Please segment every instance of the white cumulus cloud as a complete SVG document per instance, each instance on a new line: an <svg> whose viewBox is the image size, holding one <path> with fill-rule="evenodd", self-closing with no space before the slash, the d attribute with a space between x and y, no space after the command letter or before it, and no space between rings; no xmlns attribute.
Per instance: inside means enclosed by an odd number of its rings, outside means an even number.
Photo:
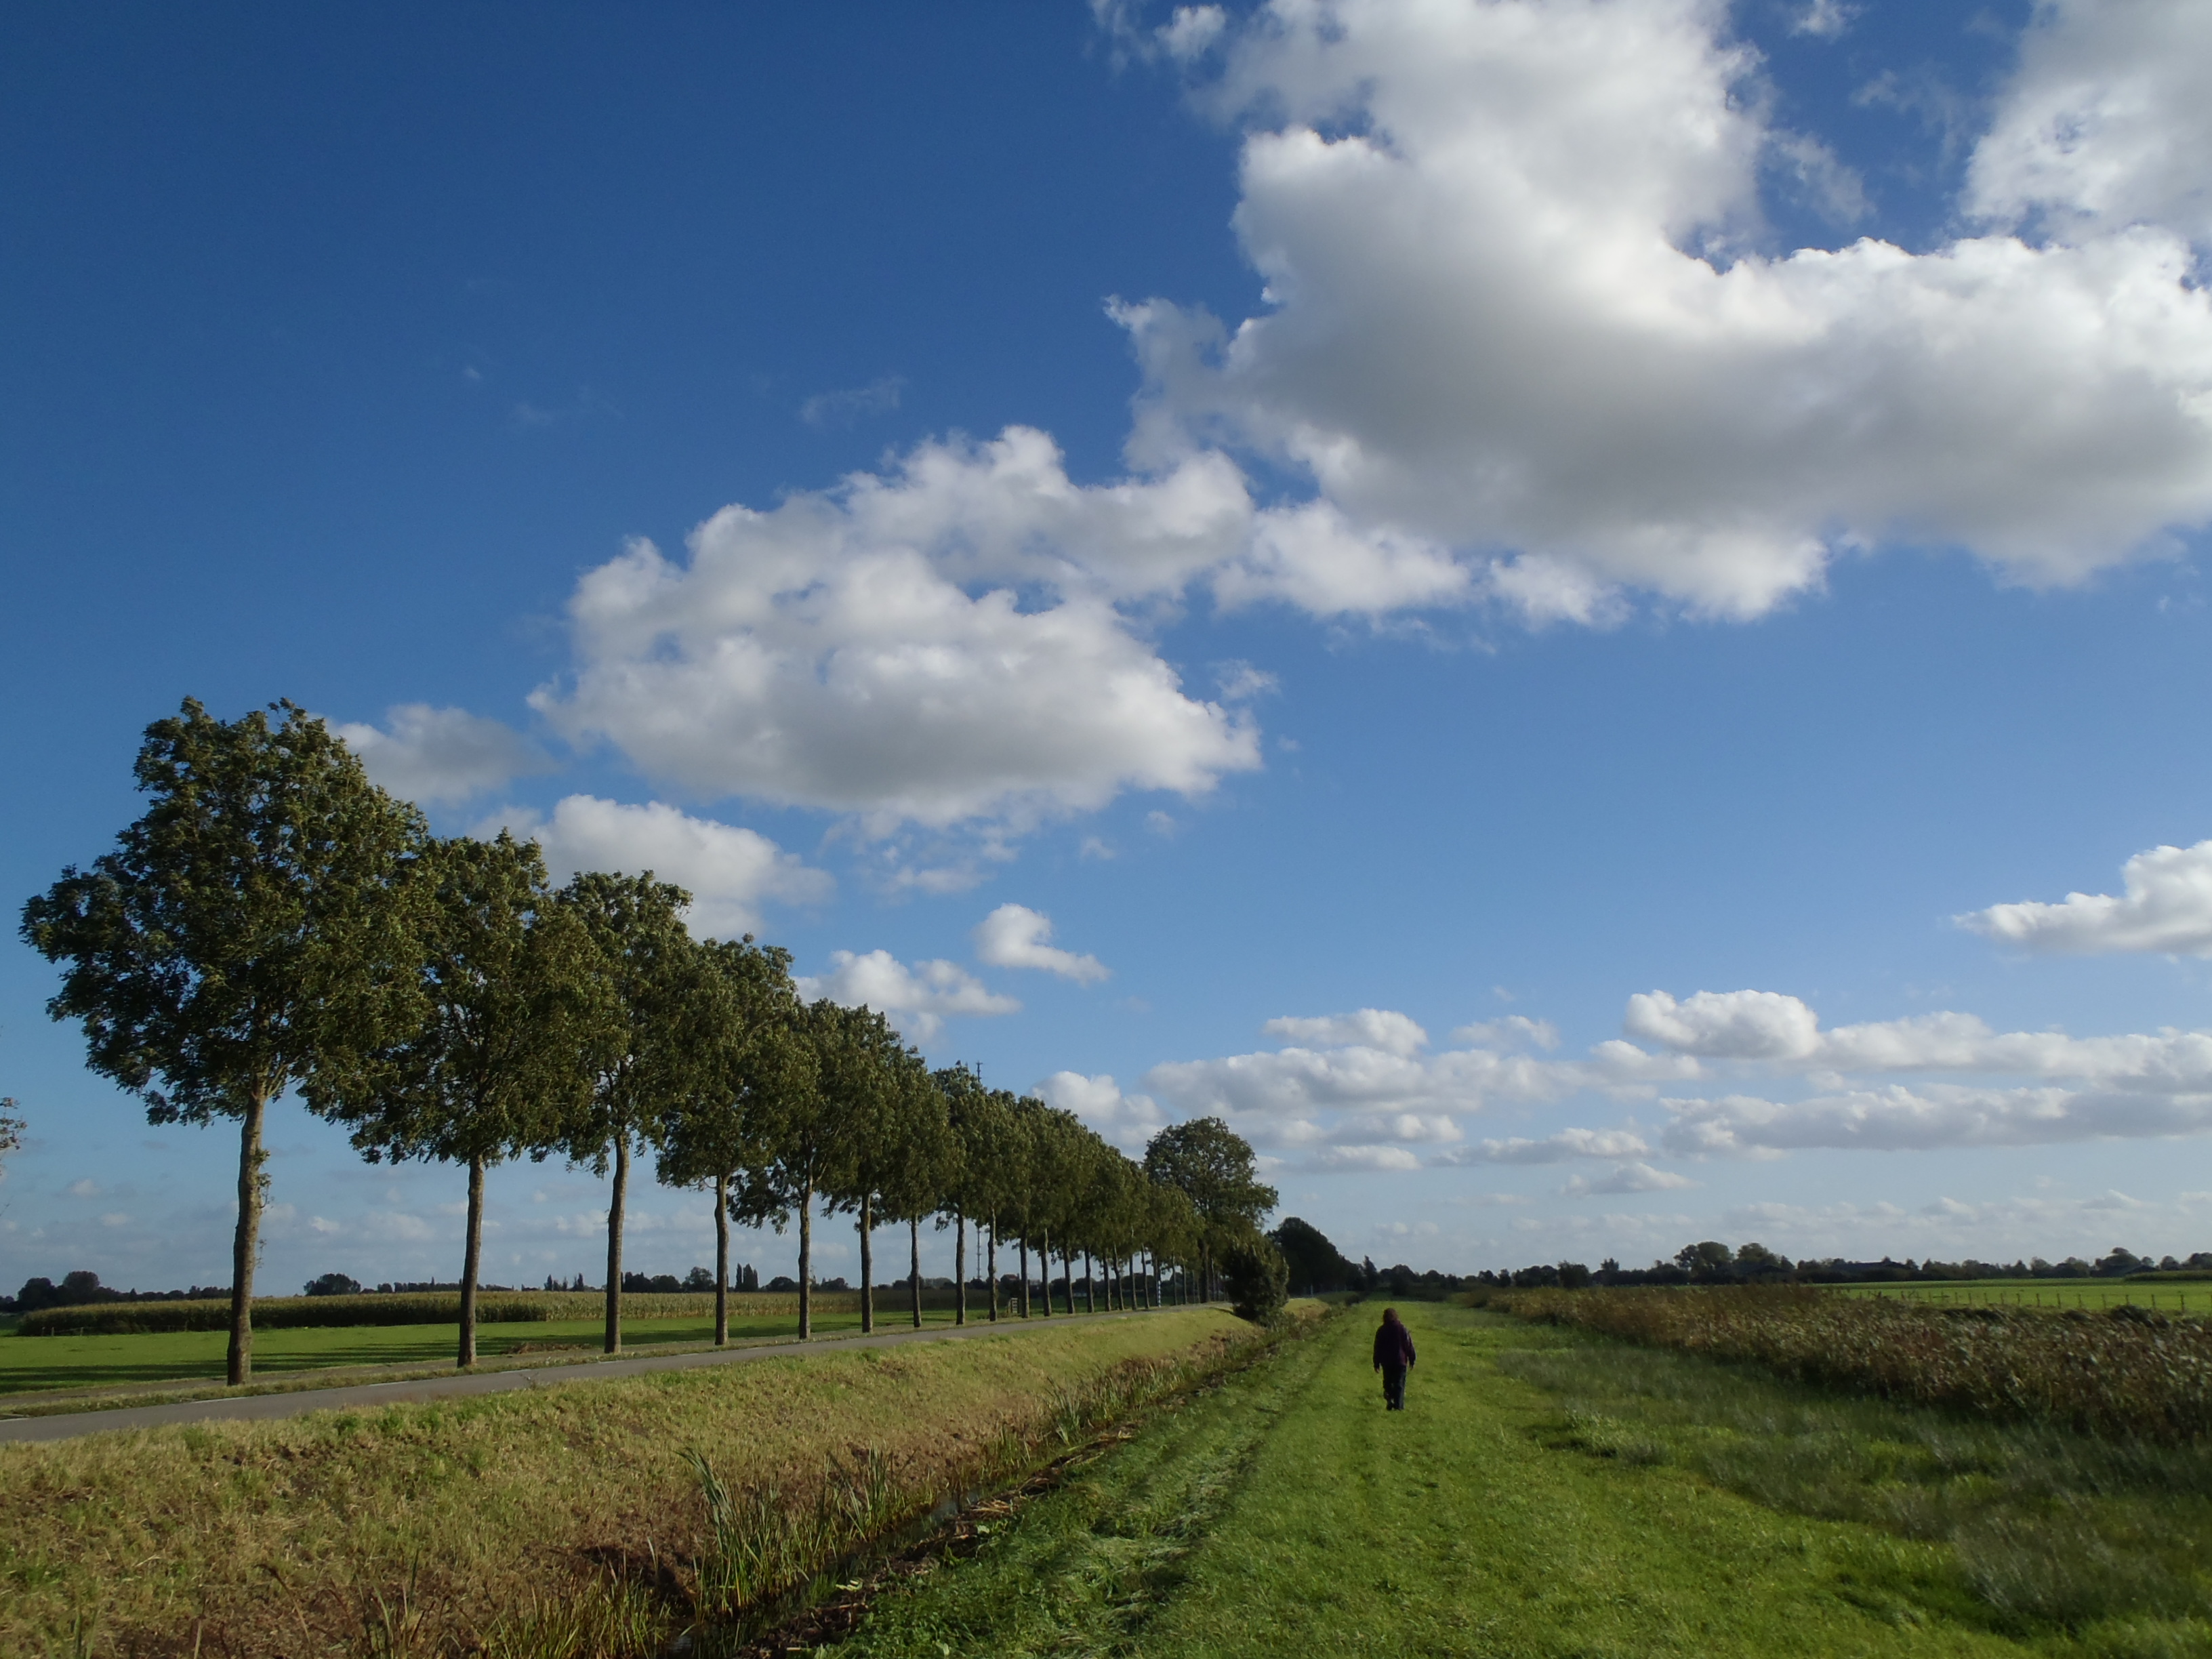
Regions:
<svg viewBox="0 0 2212 1659"><path fill-rule="evenodd" d="M2135 855L2122 866L2122 896L2070 893L2060 902L2024 902L1997 904L1960 919L1963 924L1995 939L2036 951L2087 953L2137 951L2212 957L2212 839L2185 848L2164 845Z"/></svg>
<svg viewBox="0 0 2212 1659"><path fill-rule="evenodd" d="M1096 487L1075 486L1048 437L1012 428L991 444L923 444L888 475L854 474L834 492L794 494L770 512L726 507L690 536L688 561L672 561L642 540L582 579L569 606L580 665L571 684L541 686L532 702L572 741L609 740L647 773L697 790L938 825L1097 808L1126 788L1204 794L1224 775L1259 766L1258 730L1239 709L1193 697L1118 605L1177 592L1192 574L1240 546L1252 511L1238 469L1219 456L1196 456L1146 478Z"/></svg>
<svg viewBox="0 0 2212 1659"><path fill-rule="evenodd" d="M1109 1073L1093 1076L1061 1070L1044 1079L1035 1086L1036 1094L1053 1107L1072 1112L1101 1134L1135 1153L1166 1123L1166 1117L1158 1103L1145 1094L1126 1094Z"/></svg>
<svg viewBox="0 0 2212 1659"><path fill-rule="evenodd" d="M1839 221L1865 211L1857 183L1814 137L1778 131L1753 85L1757 54L1728 37L1728 9L1710 0L1520 0L1415 6L1395 0L1273 0L1230 36L1212 106L1246 120L1235 229L1267 284L1267 309L1231 328L1161 300L1118 307L1147 374L1132 457L1157 467L1226 441L1301 470L1317 492L1304 515L1279 507L1216 580L1224 599L1279 596L1311 610L1437 605L1486 592L1541 620L1607 621L1633 590L1708 616L1749 617L1818 584L1836 550L1896 542L1967 547L2012 580L2060 584L2166 545L2166 532L2212 519L2212 297L2196 281L2212 125L2212 24L2201 5L2059 3L2041 8L1973 160L1970 235L1917 252L1876 239L1772 254L1757 246L1760 177L1777 169ZM1832 35L1849 7L1805 7L1799 27Z"/></svg>
<svg viewBox="0 0 2212 1659"><path fill-rule="evenodd" d="M1262 1030L1293 1043L1328 1047L1361 1045L1401 1057L1410 1057L1428 1045L1428 1034L1419 1024L1399 1012L1363 1008L1352 1013L1319 1017L1281 1017L1267 1021Z"/></svg>
<svg viewBox="0 0 2212 1659"><path fill-rule="evenodd" d="M410 702L387 709L385 728L362 723L339 723L333 730L359 757L372 780L399 798L427 805L453 804L501 787L517 777L550 771L554 763L502 722L457 708Z"/></svg>
<svg viewBox="0 0 2212 1659"><path fill-rule="evenodd" d="M1046 915L1018 903L1007 903L995 908L973 932L978 958L990 966L1044 970L1083 984L1097 983L1109 977L1111 972L1094 956L1071 952L1051 945L1052 923Z"/></svg>
<svg viewBox="0 0 2212 1659"><path fill-rule="evenodd" d="M488 818L472 831L481 836L505 829L522 839L536 839L556 881L584 870L638 874L648 871L690 891L694 900L686 922L696 934L732 938L756 929L763 902L816 902L831 895L833 880L751 830L692 817L663 802L627 805L580 793L561 799L549 818L529 809L509 808Z"/></svg>
<svg viewBox="0 0 2212 1659"><path fill-rule="evenodd" d="M1571 1177L1559 1189L1564 1197L1630 1194L1693 1188L1699 1183L1679 1173L1660 1170L1643 1161L1624 1163L1602 1177L1594 1178L1579 1176Z"/></svg>
<svg viewBox="0 0 2212 1659"><path fill-rule="evenodd" d="M934 1037L947 1016L998 1016L1018 1012L1022 1006L1017 1000L994 993L959 965L943 959L921 960L909 967L883 949L860 954L842 950L831 952L830 973L817 976L799 976L795 982L801 995L809 1000L824 998L845 1006L868 1006L885 1015L904 1035L920 1042Z"/></svg>

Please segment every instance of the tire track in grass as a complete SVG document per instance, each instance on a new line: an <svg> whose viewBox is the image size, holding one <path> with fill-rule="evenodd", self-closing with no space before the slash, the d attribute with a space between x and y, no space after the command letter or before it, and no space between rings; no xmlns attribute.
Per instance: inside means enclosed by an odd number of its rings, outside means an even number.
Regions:
<svg viewBox="0 0 2212 1659"><path fill-rule="evenodd" d="M972 1554L939 1556L908 1581L879 1595L866 1621L837 1650L858 1659L939 1659L946 1654L1103 1656L1139 1652L1151 1621L1174 1601L1184 1580L1188 1559L1217 1518L1233 1504L1277 1428L1328 1354L1331 1334L1327 1327L1285 1340L1260 1362L1174 1404L1008 1518L981 1527Z"/></svg>

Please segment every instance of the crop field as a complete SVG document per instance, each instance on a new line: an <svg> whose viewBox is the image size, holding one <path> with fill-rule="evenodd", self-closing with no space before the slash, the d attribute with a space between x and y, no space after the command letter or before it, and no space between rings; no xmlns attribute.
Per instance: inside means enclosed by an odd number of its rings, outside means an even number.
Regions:
<svg viewBox="0 0 2212 1659"><path fill-rule="evenodd" d="M2082 1309L2094 1310L2118 1305L2132 1305L2164 1312L2212 1316L2212 1282L2169 1281L1996 1279L1934 1284L1864 1284L1820 1287L1824 1293L1855 1297L1875 1297L1927 1306L1996 1306L2035 1310Z"/></svg>
<svg viewBox="0 0 2212 1659"><path fill-rule="evenodd" d="M890 1577L842 1651L869 1659L938 1659L945 1655L1365 1656L1379 1654L1642 1656L2043 1656L2053 1659L2135 1659L2212 1653L2212 1450L2099 1440L2048 1427L1998 1424L1778 1380L1753 1370L1455 1307L1401 1305L1420 1347L1406 1413L1385 1414L1367 1359L1372 1304L1178 1408L1084 1468L1062 1489L981 1526L968 1545Z"/></svg>
<svg viewBox="0 0 2212 1659"><path fill-rule="evenodd" d="M216 1330L73 1336L0 1335L0 1395L223 1378L228 1332ZM308 1327L255 1331L253 1360L256 1376L290 1376L325 1367L379 1367L450 1364L457 1347L459 1325L449 1322L398 1326ZM483 1360L539 1354L581 1358L601 1349L605 1323L589 1319L478 1325L477 1350ZM708 1316L624 1320L625 1347L712 1344L713 1321ZM733 1342L793 1338L795 1317L733 1309L729 1333ZM861 1321L855 1310L816 1314L815 1330L823 1335L857 1332ZM909 1311L878 1315L879 1328L912 1328ZM925 1325L950 1325L951 1312L925 1310Z"/></svg>
<svg viewBox="0 0 2212 1659"><path fill-rule="evenodd" d="M751 1364L608 1381L573 1378L532 1390L255 1423L228 1421L0 1448L0 1653L162 1656L488 1654L501 1659L645 1659L696 1618L817 1571L872 1530L930 1507L943 1494L1013 1480L1080 1437L1088 1425L1221 1364L1251 1341L1251 1330L1218 1309L1172 1309L1122 1320L1074 1320L998 1339L790 1356Z"/></svg>

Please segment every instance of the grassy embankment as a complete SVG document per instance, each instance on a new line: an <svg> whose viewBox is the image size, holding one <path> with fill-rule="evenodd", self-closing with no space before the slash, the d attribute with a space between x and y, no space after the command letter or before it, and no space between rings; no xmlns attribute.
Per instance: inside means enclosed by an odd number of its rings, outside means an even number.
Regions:
<svg viewBox="0 0 2212 1659"><path fill-rule="evenodd" d="M708 1606L767 1593L946 1492L1004 1479L1075 1433L1085 1415L1112 1411L1224 1356L1246 1327L1214 1310L1175 1310L952 1343L839 1352L614 1382L575 1382L452 1402L89 1437L53 1444L0 1447L0 1652L98 1654L428 1653L470 1650L515 1659L650 1653ZM709 1471L726 1499L719 1531L711 1526L702 1478Z"/></svg>
<svg viewBox="0 0 2212 1659"><path fill-rule="evenodd" d="M945 1559L882 1597L848 1647L854 1659L938 1659L941 1655L1350 1656L1393 1652L1518 1656L2051 1656L2051 1659L2136 1659L2212 1652L2212 1454L2197 1446L2150 1448L1838 1394L1701 1359L1455 1308L1401 1304L1421 1347L1407 1413L1384 1414L1367 1361L1369 1321L1362 1311L1175 1412L991 1534L971 1559Z"/></svg>

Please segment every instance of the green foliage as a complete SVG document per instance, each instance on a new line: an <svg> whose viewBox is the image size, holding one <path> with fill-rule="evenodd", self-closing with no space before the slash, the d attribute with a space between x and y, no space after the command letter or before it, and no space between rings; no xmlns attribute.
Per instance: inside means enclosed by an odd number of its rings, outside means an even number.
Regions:
<svg viewBox="0 0 2212 1659"><path fill-rule="evenodd" d="M15 1098L0 1097L0 1161L21 1149L26 1124L18 1109L18 1103ZM0 1167L0 1178L4 1178L4 1167Z"/></svg>
<svg viewBox="0 0 2212 1659"><path fill-rule="evenodd" d="M1287 1218L1267 1235L1285 1259L1291 1287L1298 1293L1307 1295L1345 1289L1365 1282L1362 1269L1347 1259L1318 1229L1297 1217Z"/></svg>
<svg viewBox="0 0 2212 1659"><path fill-rule="evenodd" d="M1257 1180L1251 1146L1218 1118L1205 1117L1171 1126L1157 1134L1148 1145L1144 1165L1153 1179L1179 1188L1188 1195L1201 1222L1217 1230L1254 1225L1278 1203L1278 1191Z"/></svg>
<svg viewBox="0 0 2212 1659"><path fill-rule="evenodd" d="M332 1086L354 1057L370 1053L416 1018L407 875L425 835L420 814L371 784L355 757L324 723L289 702L227 724L188 698L179 715L149 727L135 769L150 805L88 872L69 867L52 889L26 903L21 931L28 944L66 970L49 1013L82 1023L91 1066L144 1099L151 1121L201 1123L233 1116L242 1124L234 1269L232 1380L242 1382L250 1370L252 1283L263 1193L262 1119L268 1103L298 1083Z"/></svg>
<svg viewBox="0 0 2212 1659"><path fill-rule="evenodd" d="M1224 1285L1234 1312L1240 1317L1262 1324L1272 1324L1280 1318L1287 1297L1288 1268L1284 1255L1273 1241L1255 1231L1237 1241L1224 1252L1223 1261Z"/></svg>
<svg viewBox="0 0 2212 1659"><path fill-rule="evenodd" d="M83 1024L92 1067L146 1100L151 1121L199 1123L243 1114L314 1073L324 1053L357 1053L409 1016L405 917L392 901L423 833L420 816L369 782L356 760L320 720L285 702L276 726L262 710L224 724L188 698L179 715L149 726L134 769L152 805L87 872L70 866L52 889L26 903L21 930L27 943L66 970L48 1012Z"/></svg>

